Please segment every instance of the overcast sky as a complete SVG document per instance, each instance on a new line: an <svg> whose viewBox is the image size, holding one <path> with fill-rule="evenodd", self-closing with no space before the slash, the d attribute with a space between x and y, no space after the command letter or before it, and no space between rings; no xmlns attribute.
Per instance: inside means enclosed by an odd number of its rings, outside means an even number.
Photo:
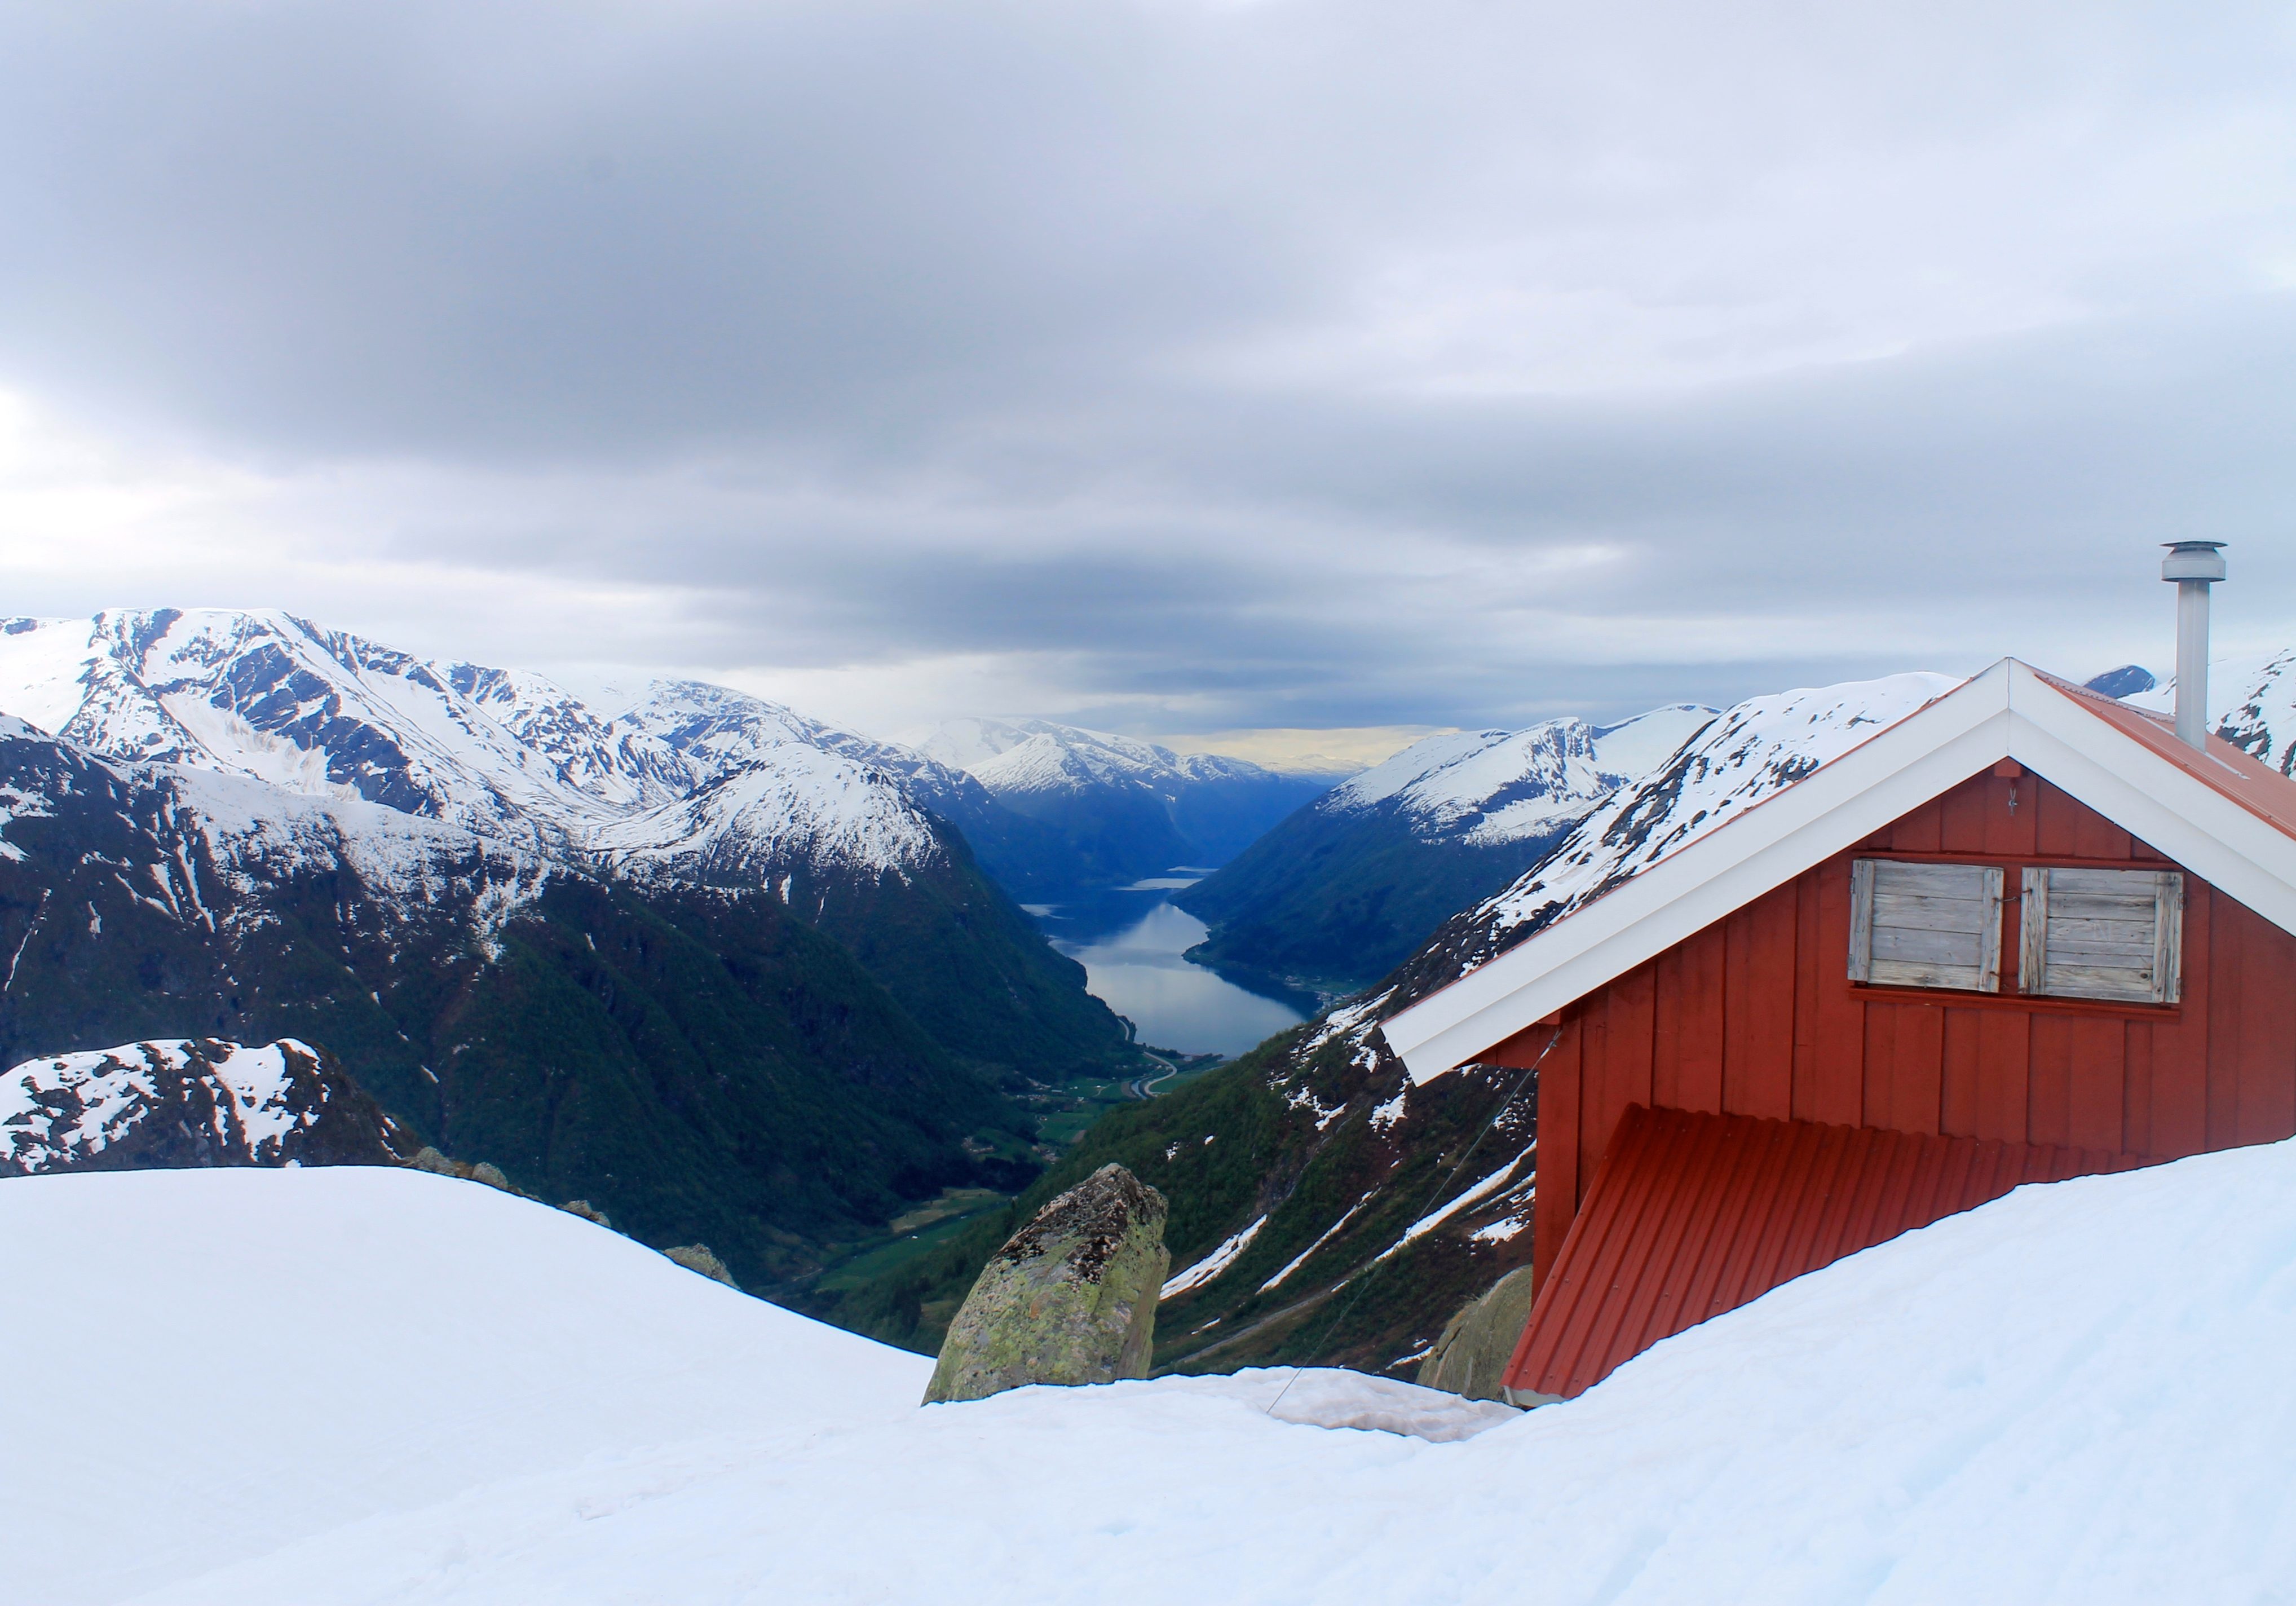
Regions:
<svg viewBox="0 0 2296 1606"><path fill-rule="evenodd" d="M1967 672L2007 651L2074 673L2169 658L2173 618L2154 544L2180 536L2231 541L2220 643L2296 643L2296 13L2286 5L1322 4L1322 0L766 4L12 3L0 29L0 611L77 615L107 605L280 605L414 649L596 679L660 668L719 678L881 733L955 713L1037 713L1151 735L1256 730L1509 725L1917 668Z"/></svg>

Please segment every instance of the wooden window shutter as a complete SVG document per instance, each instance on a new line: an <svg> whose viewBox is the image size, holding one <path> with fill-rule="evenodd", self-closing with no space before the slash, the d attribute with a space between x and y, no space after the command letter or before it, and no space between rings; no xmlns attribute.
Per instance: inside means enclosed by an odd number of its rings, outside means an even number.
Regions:
<svg viewBox="0 0 2296 1606"><path fill-rule="evenodd" d="M1849 978L1877 985L1948 988L1992 993L1999 990L2004 872L1994 866L1859 859L1852 862L1852 914Z"/></svg>
<svg viewBox="0 0 2296 1606"><path fill-rule="evenodd" d="M2027 867L2023 872L2019 990L2027 994L2155 1004L2179 1001L2184 878L2177 872Z"/></svg>

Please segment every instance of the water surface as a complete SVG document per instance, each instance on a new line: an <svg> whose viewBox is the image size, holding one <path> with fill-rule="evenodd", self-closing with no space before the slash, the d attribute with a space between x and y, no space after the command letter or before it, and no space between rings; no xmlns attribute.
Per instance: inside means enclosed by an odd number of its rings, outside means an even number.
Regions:
<svg viewBox="0 0 2296 1606"><path fill-rule="evenodd" d="M1033 906L1056 949L1086 966L1088 991L1133 1023L1138 1042L1191 1053L1238 1054L1305 1018L1287 1004L1247 990L1182 956L1208 934L1206 924L1167 902L1170 890L1193 883L1190 877L1154 877L1130 888L1058 905Z"/></svg>

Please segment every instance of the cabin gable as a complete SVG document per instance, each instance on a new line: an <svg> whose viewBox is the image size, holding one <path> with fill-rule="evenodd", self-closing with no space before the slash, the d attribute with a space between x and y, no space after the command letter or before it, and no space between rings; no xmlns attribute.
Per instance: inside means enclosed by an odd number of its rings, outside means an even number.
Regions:
<svg viewBox="0 0 2296 1606"><path fill-rule="evenodd" d="M2045 779L2006 762L1969 778L1602 986L1480 1057L1496 1064L1539 1064L1540 1175L1534 1225L1534 1280L1544 1285L1616 1132L1632 1107L1773 1119L2157 1159L2296 1135L2296 938ZM2030 996L2019 991L2023 872L2035 868L2183 871L2177 1002ZM1853 865L1859 858L1992 866L2003 873L1997 992L1861 983L1850 979Z"/></svg>

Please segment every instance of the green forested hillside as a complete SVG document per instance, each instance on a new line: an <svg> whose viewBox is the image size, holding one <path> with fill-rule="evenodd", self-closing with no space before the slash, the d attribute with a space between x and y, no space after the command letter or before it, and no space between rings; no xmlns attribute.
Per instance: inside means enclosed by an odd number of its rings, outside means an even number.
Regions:
<svg viewBox="0 0 2296 1606"><path fill-rule="evenodd" d="M1163 1303L1158 1315L1157 1365L1166 1370L1227 1370L1274 1362L1319 1362L1384 1371L1401 1364L1459 1305L1529 1257L1529 1232L1481 1242L1456 1229L1490 1222L1488 1211L1423 1236L1381 1260L1420 1215L1524 1150L1536 1119L1527 1088L1487 1132L1486 1125L1521 1077L1465 1071L1411 1093L1384 1122L1374 1112L1401 1092L1399 1066L1363 1062L1360 1040L1311 1022L1165 1097L1111 1110L1047 1175L1007 1208L976 1218L936 1248L864 1286L808 1299L805 1307L844 1325L920 1350L932 1351L987 1257L1054 1194L1113 1159L1166 1193L1172 1212L1167 1235L1176 1274L1259 1220L1250 1242L1219 1276ZM1304 1254L1308 1258L1272 1290L1263 1286Z"/></svg>
<svg viewBox="0 0 2296 1606"><path fill-rule="evenodd" d="M1282 822L1224 867L1177 895L1174 901L1212 928L1189 957L1241 978L1341 996L1369 986L1399 964L1448 917L1503 889L1546 854L1561 832L1488 846L1420 835L1400 807L1391 802L1361 809L1303 808Z"/></svg>

